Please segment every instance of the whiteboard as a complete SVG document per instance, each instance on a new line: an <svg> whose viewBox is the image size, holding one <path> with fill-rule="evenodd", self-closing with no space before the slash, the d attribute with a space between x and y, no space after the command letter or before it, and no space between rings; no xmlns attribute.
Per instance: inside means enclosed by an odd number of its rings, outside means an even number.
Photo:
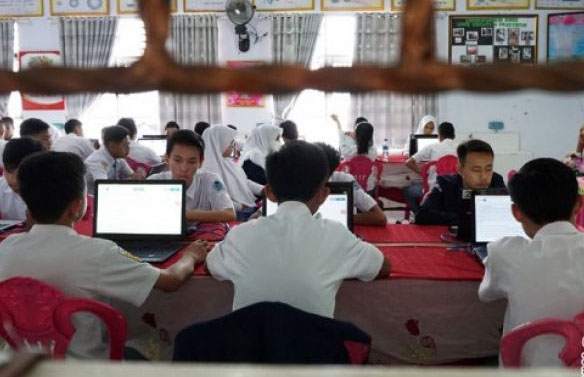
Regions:
<svg viewBox="0 0 584 377"><path fill-rule="evenodd" d="M520 142L519 133L503 132L475 132L461 135L456 139L459 144L469 139L480 139L490 144L496 154L499 153L509 153L518 152L520 149Z"/></svg>

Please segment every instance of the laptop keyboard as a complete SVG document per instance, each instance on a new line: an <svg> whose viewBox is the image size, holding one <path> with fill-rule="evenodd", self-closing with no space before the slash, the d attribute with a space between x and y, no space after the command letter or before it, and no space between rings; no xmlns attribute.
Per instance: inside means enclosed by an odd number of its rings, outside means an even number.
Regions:
<svg viewBox="0 0 584 377"><path fill-rule="evenodd" d="M146 241L120 241L116 243L121 247L135 256L146 262L162 262L169 258L183 248L184 244L181 242L168 242Z"/></svg>

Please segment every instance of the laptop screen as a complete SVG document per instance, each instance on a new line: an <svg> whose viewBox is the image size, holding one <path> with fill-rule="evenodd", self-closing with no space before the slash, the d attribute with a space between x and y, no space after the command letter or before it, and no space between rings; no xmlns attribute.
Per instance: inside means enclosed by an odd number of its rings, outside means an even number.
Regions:
<svg viewBox="0 0 584 377"><path fill-rule="evenodd" d="M109 181L97 180L96 184L95 199L94 235L108 238L133 239L147 238L156 236L181 237L184 233L184 209L185 203L184 182L180 181Z"/></svg>
<svg viewBox="0 0 584 377"><path fill-rule="evenodd" d="M439 142L438 135L430 135L412 134L410 144L409 156L412 156L419 151L428 145L433 144Z"/></svg>
<svg viewBox="0 0 584 377"><path fill-rule="evenodd" d="M139 144L149 148L153 150L156 154L158 156L164 156L166 153L167 140L165 139L139 139L138 142Z"/></svg>
<svg viewBox="0 0 584 377"><path fill-rule="evenodd" d="M520 224L513 216L511 210L511 199L509 195L478 194L474 196L475 237L475 243L486 243L494 241L507 236L526 236Z"/></svg>

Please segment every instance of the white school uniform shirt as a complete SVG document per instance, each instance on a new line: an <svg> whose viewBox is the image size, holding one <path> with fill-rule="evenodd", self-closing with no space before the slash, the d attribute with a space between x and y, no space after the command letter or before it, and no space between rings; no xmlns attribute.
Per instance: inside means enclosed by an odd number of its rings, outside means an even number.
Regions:
<svg viewBox="0 0 584 377"><path fill-rule="evenodd" d="M186 192L186 210L211 210L216 211L230 209L234 209L234 205L228 194L224 184L220 177L216 174L198 170ZM168 180L172 179L172 173L167 171L149 176L147 180Z"/></svg>
<svg viewBox="0 0 584 377"><path fill-rule="evenodd" d="M3 159L3 152L6 145L8 141L0 139L0 167L4 168Z"/></svg>
<svg viewBox="0 0 584 377"><path fill-rule="evenodd" d="M377 204L375 200L368 194L364 191L352 175L348 173L334 171L330 178L329 182L353 182L353 203L355 208L362 212L367 212L371 210Z"/></svg>
<svg viewBox="0 0 584 377"><path fill-rule="evenodd" d="M73 133L70 133L66 135L61 137L54 141L52 145L52 150L59 152L66 152L73 153L79 156L82 160L86 160L95 150L91 141L85 138L79 136Z"/></svg>
<svg viewBox="0 0 584 377"><path fill-rule="evenodd" d="M480 285L478 293L480 300L488 302L500 299L507 299L507 306L502 333L506 334L520 324L544 318L559 318L569 320L584 310L584 236L570 222L556 222L543 226L531 241L522 237L507 237L487 245L488 255L484 277ZM523 350L522 365L531 366L552 366L563 365L557 356L563 345L563 338L553 335L546 335L528 342Z"/></svg>
<svg viewBox="0 0 584 377"><path fill-rule="evenodd" d="M420 150L411 157L418 165L422 162L436 161L442 157L449 155L456 155L457 143L452 139L445 139L440 142L428 145ZM436 180L436 173L434 168L430 168L428 174L428 183L431 190Z"/></svg>
<svg viewBox="0 0 584 377"><path fill-rule="evenodd" d="M3 176L0 180L0 209L1 219L6 220L19 220L23 221L26 220L26 212L27 206L19 195L12 190Z"/></svg>
<svg viewBox="0 0 584 377"><path fill-rule="evenodd" d="M93 193L93 182L98 179L116 179L121 180L129 178L134 172L124 159L114 159L104 146L93 152L85 161L87 172L86 179L87 177L88 192Z"/></svg>
<svg viewBox="0 0 584 377"><path fill-rule="evenodd" d="M146 300L161 272L148 264L139 262L111 241L78 235L72 228L59 225L34 225L29 232L10 236L0 244L0 280L18 276L31 277L42 281L58 289L66 296L94 299L109 304L110 299L118 299L139 306ZM100 358L105 359L109 358L106 332L101 321L90 315L80 314L74 316L75 334L69 346L67 356L77 358Z"/></svg>
<svg viewBox="0 0 584 377"><path fill-rule="evenodd" d="M341 157L342 155L345 160L349 160L354 157L358 155L358 148L355 139L350 136L345 134L344 131L339 131L340 146L339 146ZM369 146L368 152L366 156L374 162L378 156L378 149L376 145Z"/></svg>
<svg viewBox="0 0 584 377"><path fill-rule="evenodd" d="M146 164L151 165L159 164L161 161L161 157L156 155L156 153L152 149L140 144L134 140L130 140L130 149L128 157L138 162Z"/></svg>
<svg viewBox="0 0 584 377"><path fill-rule="evenodd" d="M219 280L231 280L234 285L233 311L261 301L277 301L285 303L307 312L333 318L336 294L344 279L357 278L364 281L371 281L377 276L384 260L382 253L372 245L361 241L349 231L342 224L312 215L305 203L291 201L280 204L275 214L245 223L231 230L223 241L215 246L206 259L207 266L213 277Z"/></svg>

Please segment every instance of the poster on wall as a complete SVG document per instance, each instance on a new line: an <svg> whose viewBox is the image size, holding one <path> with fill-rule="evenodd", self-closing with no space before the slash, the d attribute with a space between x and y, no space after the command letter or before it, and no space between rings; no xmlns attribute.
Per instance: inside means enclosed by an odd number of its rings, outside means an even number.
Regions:
<svg viewBox="0 0 584 377"><path fill-rule="evenodd" d="M579 12L575 13L548 14L548 49L547 54L549 62L560 60L584 59L584 12Z"/></svg>
<svg viewBox="0 0 584 377"><path fill-rule="evenodd" d="M117 0L117 10L118 14L134 14L138 13L138 6L139 0ZM177 12L177 0L171 0L171 12L173 13Z"/></svg>
<svg viewBox="0 0 584 377"><path fill-rule="evenodd" d="M60 66L62 65L62 59L59 51L23 51L19 53L20 69L24 70L37 67ZM63 95L35 95L22 93L22 110L65 110L65 103Z"/></svg>
<svg viewBox="0 0 584 377"><path fill-rule="evenodd" d="M571 9L576 10L580 9L584 9L584 0L536 0L535 4L536 8L541 9L563 9L567 10Z"/></svg>
<svg viewBox="0 0 584 377"><path fill-rule="evenodd" d="M197 12L218 11L225 11L226 5L226 0L184 0L184 12Z"/></svg>
<svg viewBox="0 0 584 377"><path fill-rule="evenodd" d="M384 0L321 0L321 10L326 11L361 11L380 10L384 10Z"/></svg>
<svg viewBox="0 0 584 377"><path fill-rule="evenodd" d="M487 63L499 63L504 62L518 64L535 64L537 60L537 33L538 17L534 15L512 15L506 16L483 15L479 16L450 16L449 41L449 60L452 65L469 65Z"/></svg>
<svg viewBox="0 0 584 377"><path fill-rule="evenodd" d="M530 9L530 0L467 0L467 10L502 10L525 9Z"/></svg>
<svg viewBox="0 0 584 377"><path fill-rule="evenodd" d="M233 91L225 94L226 98L226 107L237 107L241 108L244 107L261 108L265 107L265 94L252 94L242 93ZM227 67L234 68L243 68L257 66L265 64L265 61L227 61L226 63Z"/></svg>
<svg viewBox="0 0 584 377"><path fill-rule="evenodd" d="M253 0L253 3L258 11L301 11L314 10L314 0Z"/></svg>
<svg viewBox="0 0 584 377"><path fill-rule="evenodd" d="M456 10L456 0L433 0L434 9L438 11L452 11ZM405 8L406 0L391 0L391 11L403 11Z"/></svg>
<svg viewBox="0 0 584 377"><path fill-rule="evenodd" d="M44 15L43 6L43 0L0 0L0 17L6 16L13 17L32 17L39 16L39 17Z"/></svg>
<svg viewBox="0 0 584 377"><path fill-rule="evenodd" d="M56 16L83 15L109 15L109 0L50 0L51 15Z"/></svg>

